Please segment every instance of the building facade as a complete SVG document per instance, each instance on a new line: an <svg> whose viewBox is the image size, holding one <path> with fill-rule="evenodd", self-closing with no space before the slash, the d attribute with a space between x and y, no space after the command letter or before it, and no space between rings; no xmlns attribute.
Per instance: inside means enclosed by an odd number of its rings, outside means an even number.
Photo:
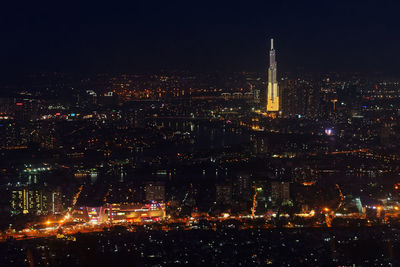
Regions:
<svg viewBox="0 0 400 267"><path fill-rule="evenodd" d="M25 188L15 188L11 191L11 195L10 208L11 215L26 214L40 215L55 214L60 214L63 210L61 195L61 192L57 190L23 187Z"/></svg>
<svg viewBox="0 0 400 267"><path fill-rule="evenodd" d="M165 201L165 187L164 183L160 182L150 182L146 184L144 189L145 193L145 197L146 201Z"/></svg>

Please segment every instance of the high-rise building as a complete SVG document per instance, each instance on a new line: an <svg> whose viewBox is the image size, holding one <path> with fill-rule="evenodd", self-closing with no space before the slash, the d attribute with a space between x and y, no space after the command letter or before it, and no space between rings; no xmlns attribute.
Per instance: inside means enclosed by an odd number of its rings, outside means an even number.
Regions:
<svg viewBox="0 0 400 267"><path fill-rule="evenodd" d="M275 51L273 45L273 39L271 39L270 61L270 65L268 71L268 78L267 99L267 111L270 112L278 112L280 109L280 101L278 84L277 79L277 64L275 58Z"/></svg>
<svg viewBox="0 0 400 267"><path fill-rule="evenodd" d="M290 199L290 183L286 182L275 181L271 182L271 200L273 205L280 205L285 203L289 201Z"/></svg>
<svg viewBox="0 0 400 267"><path fill-rule="evenodd" d="M216 185L216 200L217 204L222 205L231 205L232 203L232 186L227 184L223 184L221 185Z"/></svg>
<svg viewBox="0 0 400 267"><path fill-rule="evenodd" d="M14 188L11 192L11 202L10 200L11 209L10 210L12 215L25 214L34 214L38 215L49 214L57 214L61 213L63 209L62 204L61 196L61 192L57 190L42 189L38 188L24 187L22 188Z"/></svg>
<svg viewBox="0 0 400 267"><path fill-rule="evenodd" d="M268 205L268 194L269 190L268 189L269 185L269 181L265 179L260 179L262 180L253 180L252 184L253 184L252 188L253 188L252 192L253 206L255 214L263 214L267 211Z"/></svg>
<svg viewBox="0 0 400 267"><path fill-rule="evenodd" d="M313 117L321 115L320 108L320 92L319 94L320 87L317 82L302 80L304 79L290 79L286 78L281 80L280 87L280 91L282 91L282 96L281 107L284 117L295 117L302 116Z"/></svg>
<svg viewBox="0 0 400 267"><path fill-rule="evenodd" d="M165 187L164 183L160 182L150 182L146 184L144 189L146 201L165 201Z"/></svg>

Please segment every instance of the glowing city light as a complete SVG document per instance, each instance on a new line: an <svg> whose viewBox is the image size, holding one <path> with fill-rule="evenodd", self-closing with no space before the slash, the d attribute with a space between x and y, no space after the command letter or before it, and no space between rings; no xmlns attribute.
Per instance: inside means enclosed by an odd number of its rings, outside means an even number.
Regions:
<svg viewBox="0 0 400 267"><path fill-rule="evenodd" d="M333 132L332 129L328 128L326 129L325 130L325 134L329 136L332 135Z"/></svg>

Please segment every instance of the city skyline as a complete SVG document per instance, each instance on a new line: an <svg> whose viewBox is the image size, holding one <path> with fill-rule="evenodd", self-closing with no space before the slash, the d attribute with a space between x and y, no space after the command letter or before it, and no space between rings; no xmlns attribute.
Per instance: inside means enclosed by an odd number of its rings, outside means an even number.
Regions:
<svg viewBox="0 0 400 267"><path fill-rule="evenodd" d="M0 218L0 266L171 266L182 265L205 266L400 266L400 85L400 41L398 15L400 4L369 0L359 1L275 1L258 2L184 2L132 1L127 4L99 1L92 3L31 2L27 4L7 2L0 11L2 39L0 43Z"/></svg>

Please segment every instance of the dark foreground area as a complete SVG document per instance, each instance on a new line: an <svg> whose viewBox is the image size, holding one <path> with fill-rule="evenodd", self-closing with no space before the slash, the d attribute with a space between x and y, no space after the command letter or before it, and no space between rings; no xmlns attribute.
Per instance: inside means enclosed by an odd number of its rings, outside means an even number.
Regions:
<svg viewBox="0 0 400 267"><path fill-rule="evenodd" d="M231 230L147 231L129 232L122 228L109 231L77 235L73 238L42 238L19 241L11 240L0 244L0 266L174 266L178 265L213 266L262 266L266 265L281 266L398 266L400 262L400 230L386 227L364 227L360 228L319 228Z"/></svg>

